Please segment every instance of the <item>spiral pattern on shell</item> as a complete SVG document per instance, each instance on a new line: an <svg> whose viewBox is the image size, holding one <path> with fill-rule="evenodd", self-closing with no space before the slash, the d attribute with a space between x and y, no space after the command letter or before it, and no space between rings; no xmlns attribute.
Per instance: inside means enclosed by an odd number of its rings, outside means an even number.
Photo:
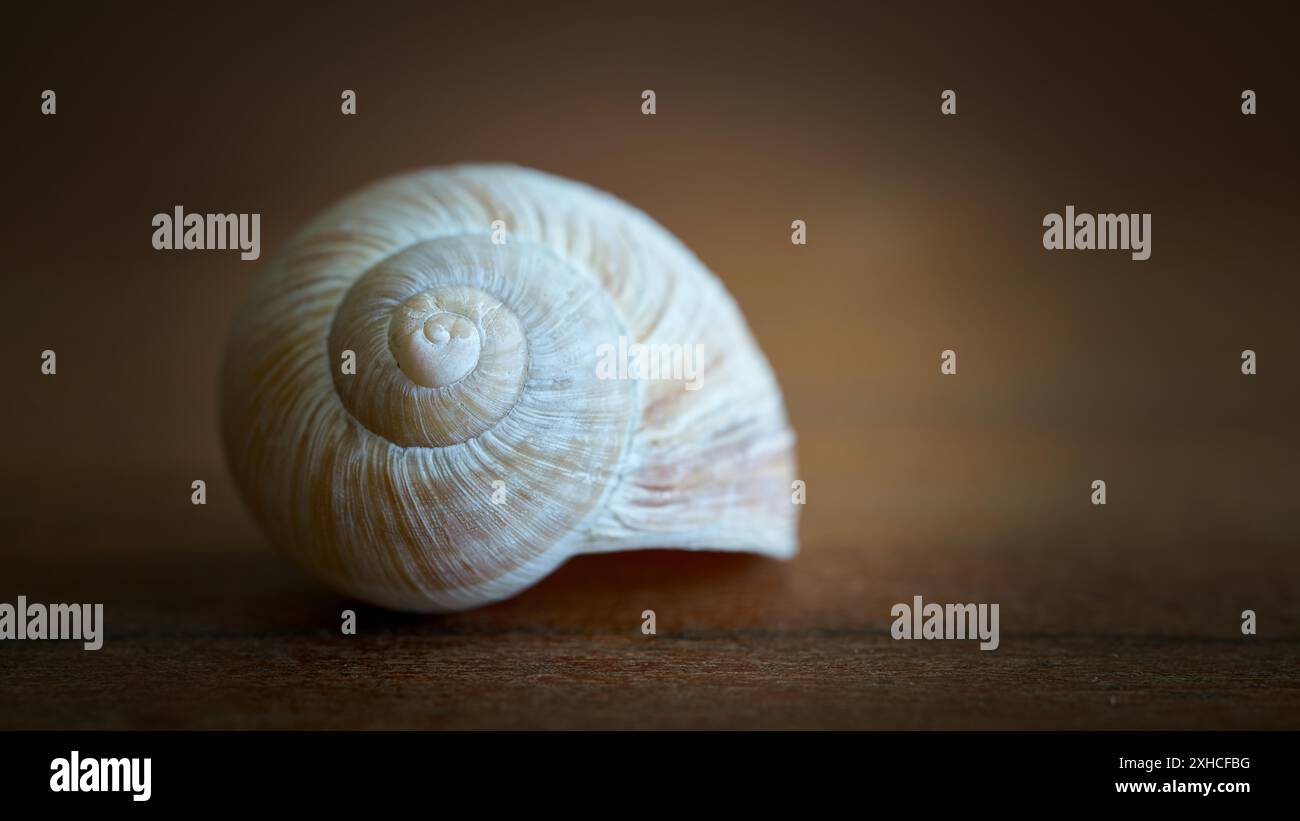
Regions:
<svg viewBox="0 0 1300 821"><path fill-rule="evenodd" d="M531 585L575 553L654 547L736 549L789 557L795 550L796 507L790 503L794 445L775 380L726 290L675 238L639 210L580 184L512 166L463 166L410 173L377 183L321 214L275 257L235 319L223 367L223 436L233 472L253 513L275 542L337 589L370 602L416 612L462 609L505 598ZM620 340L697 343L704 353L705 389L686 392L680 382L600 378L596 351ZM355 373L340 366L351 355ZM508 229L494 237L497 219Z"/></svg>

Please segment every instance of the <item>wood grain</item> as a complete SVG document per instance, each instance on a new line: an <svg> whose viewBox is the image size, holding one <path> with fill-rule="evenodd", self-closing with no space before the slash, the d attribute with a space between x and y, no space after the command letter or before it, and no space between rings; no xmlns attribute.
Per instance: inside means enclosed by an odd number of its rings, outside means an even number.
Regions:
<svg viewBox="0 0 1300 821"><path fill-rule="evenodd" d="M726 555L662 551L578 558L516 600L477 611L445 616L410 616L360 608L358 636L340 635L339 612L353 604L331 595L269 549L164 553L155 549L68 560L56 573L40 555L12 553L0 561L0 579L32 581L23 591L35 599L105 602L109 630L103 650L88 654L72 643L13 642L0 649L0 728L1300 728L1300 619L1294 595L1295 554L1285 550L1236 548L1227 562L1221 545L1170 546L1135 557L1126 546L1019 543L1019 547L910 543L901 536L890 543L814 544L792 563ZM998 601L1001 605L1001 648L983 653L971 642L898 642L889 638L889 607L915 592L930 601ZM1260 612L1260 636L1240 636L1238 613L1248 605ZM659 634L642 636L640 612L655 609Z"/></svg>

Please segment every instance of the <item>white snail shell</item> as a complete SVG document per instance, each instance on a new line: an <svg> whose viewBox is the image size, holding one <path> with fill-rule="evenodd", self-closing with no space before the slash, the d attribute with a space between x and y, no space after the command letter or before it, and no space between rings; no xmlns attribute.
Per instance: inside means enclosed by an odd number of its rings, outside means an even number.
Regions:
<svg viewBox="0 0 1300 821"><path fill-rule="evenodd" d="M585 185L514 166L472 165L410 173L376 183L327 210L289 242L262 274L234 322L223 365L222 414L225 449L244 498L272 540L331 585L366 602L416 612L466 609L515 595L576 554L663 547L754 552L784 558L797 552L794 444L778 386L734 302L716 278L675 238L642 212ZM700 389L687 391L682 381L598 377L598 350L622 337L631 343L701 346ZM355 352L355 373L343 373L344 351ZM508 228L502 245L492 229L498 219Z"/></svg>

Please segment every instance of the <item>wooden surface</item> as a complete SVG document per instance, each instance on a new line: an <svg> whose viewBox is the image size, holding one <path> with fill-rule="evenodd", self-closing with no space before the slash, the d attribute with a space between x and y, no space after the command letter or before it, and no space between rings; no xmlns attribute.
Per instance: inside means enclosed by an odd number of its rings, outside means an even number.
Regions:
<svg viewBox="0 0 1300 821"><path fill-rule="evenodd" d="M662 551L578 558L520 598L476 612L436 617L405 616L361 608L358 636L340 635L339 612L354 605L321 588L268 548L217 546L225 534L217 527L206 547L184 551L148 545L107 555L91 552L54 565L39 551L11 551L0 560L0 578L20 584L33 601L104 601L109 632L103 649L90 654L74 643L14 642L0 649L0 728L1300 728L1300 650L1293 550L1193 543L1145 549L1055 533L1023 534L1011 546L951 541L938 547L900 533L856 543L814 543L790 564L749 557ZM888 608L915 593L930 601L995 601L1001 604L1001 648L981 653L972 642L892 641ZM1248 606L1260 613L1260 636L1242 637L1237 614ZM640 613L656 610L658 635L642 636Z"/></svg>

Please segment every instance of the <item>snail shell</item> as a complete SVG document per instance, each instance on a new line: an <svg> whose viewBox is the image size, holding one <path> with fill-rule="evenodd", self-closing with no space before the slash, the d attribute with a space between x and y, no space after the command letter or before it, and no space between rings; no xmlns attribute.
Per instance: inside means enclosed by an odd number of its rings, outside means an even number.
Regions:
<svg viewBox="0 0 1300 821"><path fill-rule="evenodd" d="M734 302L716 278L674 237L642 212L585 185L514 166L471 165L410 173L376 183L330 208L301 231L270 263L235 319L222 367L222 426L228 460L247 503L273 542L338 590L372 603L408 611L457 611L513 596L575 554L659 547L753 552L785 558L797 552L797 506L791 503L795 444L776 381ZM699 345L701 382L691 391L681 380L601 378L597 357L622 337L630 344ZM348 351L355 357L355 373L343 371ZM497 219L509 229L493 236Z"/></svg>

